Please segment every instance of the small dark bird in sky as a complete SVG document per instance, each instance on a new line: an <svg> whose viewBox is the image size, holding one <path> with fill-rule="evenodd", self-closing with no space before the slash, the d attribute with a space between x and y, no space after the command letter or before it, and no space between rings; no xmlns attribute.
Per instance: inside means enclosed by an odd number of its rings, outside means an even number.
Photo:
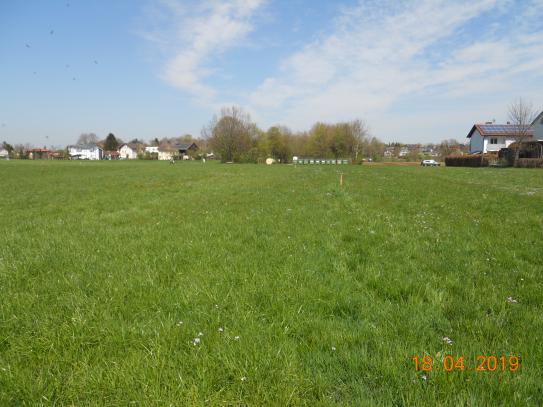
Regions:
<svg viewBox="0 0 543 407"><path fill-rule="evenodd" d="M65 67L68 68L71 66L68 64L66 64Z"/></svg>
<svg viewBox="0 0 543 407"><path fill-rule="evenodd" d="M27 43L24 45L28 48L30 48L30 45Z"/></svg>
<svg viewBox="0 0 543 407"><path fill-rule="evenodd" d="M33 74L36 75L38 73L35 71L33 71Z"/></svg>
<svg viewBox="0 0 543 407"><path fill-rule="evenodd" d="M54 34L54 30L50 30L50 35L53 35Z"/></svg>
<svg viewBox="0 0 543 407"><path fill-rule="evenodd" d="M93 61L95 62L93 63L98 64L98 61L96 60Z"/></svg>
<svg viewBox="0 0 543 407"><path fill-rule="evenodd" d="M71 79L74 81L77 79L74 77Z"/></svg>

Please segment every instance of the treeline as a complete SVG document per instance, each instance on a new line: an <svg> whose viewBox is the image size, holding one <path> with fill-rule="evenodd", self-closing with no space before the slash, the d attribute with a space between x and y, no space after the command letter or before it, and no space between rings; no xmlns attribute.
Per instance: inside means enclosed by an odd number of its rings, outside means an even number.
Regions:
<svg viewBox="0 0 543 407"><path fill-rule="evenodd" d="M251 119L249 114L236 106L227 108L223 108L218 116L214 116L208 126L203 129L202 134L208 142L208 147L224 162L261 162L270 157L281 163L291 162L293 156L322 158L349 159L355 162L360 161L364 158L380 159L383 155L385 145L377 138L369 136L368 128L363 121L357 120L332 124L317 123L307 132L294 133L286 127L278 126L271 127L266 131L261 130Z"/></svg>

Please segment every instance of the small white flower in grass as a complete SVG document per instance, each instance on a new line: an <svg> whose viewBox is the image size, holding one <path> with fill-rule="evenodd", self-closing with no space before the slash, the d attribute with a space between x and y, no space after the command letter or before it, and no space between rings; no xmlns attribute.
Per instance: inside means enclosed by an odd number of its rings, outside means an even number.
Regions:
<svg viewBox="0 0 543 407"><path fill-rule="evenodd" d="M235 335L234 340L238 341L240 338L240 336L236 336Z"/></svg>
<svg viewBox="0 0 543 407"><path fill-rule="evenodd" d="M453 343L452 339L449 339L451 338L445 336L445 337L442 338L443 341L449 345L452 345Z"/></svg>
<svg viewBox="0 0 543 407"><path fill-rule="evenodd" d="M336 351L336 347L334 346L332 346L331 349L332 351Z"/></svg>
<svg viewBox="0 0 543 407"><path fill-rule="evenodd" d="M223 331L224 333L224 328L223 327L219 327L218 330L218 332L222 333Z"/></svg>
<svg viewBox="0 0 543 407"><path fill-rule="evenodd" d="M241 376L241 381L243 382L247 381L247 377L243 376L242 378Z"/></svg>
<svg viewBox="0 0 543 407"><path fill-rule="evenodd" d="M199 332L198 335L198 337L200 337L204 335L202 332Z"/></svg>
<svg viewBox="0 0 543 407"><path fill-rule="evenodd" d="M510 303L517 303L518 301L513 298L511 296L507 298L507 301Z"/></svg>
<svg viewBox="0 0 543 407"><path fill-rule="evenodd" d="M427 381L428 377L427 376L423 374L421 377L421 378L423 381Z"/></svg>
<svg viewBox="0 0 543 407"><path fill-rule="evenodd" d="M194 338L192 342L193 345L195 346L199 345L201 341L200 338L196 337L198 338Z"/></svg>
<svg viewBox="0 0 543 407"><path fill-rule="evenodd" d="M183 321L178 321L177 324L177 326L182 326L183 325Z"/></svg>

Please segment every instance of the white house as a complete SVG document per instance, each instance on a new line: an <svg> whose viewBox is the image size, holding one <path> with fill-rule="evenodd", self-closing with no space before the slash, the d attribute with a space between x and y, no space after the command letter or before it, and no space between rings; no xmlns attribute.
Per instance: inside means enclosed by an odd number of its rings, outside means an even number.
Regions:
<svg viewBox="0 0 543 407"><path fill-rule="evenodd" d="M120 159L137 159L137 150L135 146L131 146L128 144L122 144L119 149Z"/></svg>
<svg viewBox="0 0 543 407"><path fill-rule="evenodd" d="M9 151L4 148L0 147L0 159L5 159L9 158Z"/></svg>
<svg viewBox="0 0 543 407"><path fill-rule="evenodd" d="M543 140L543 110L535 119L532 123L532 126L534 134L534 138L537 140Z"/></svg>
<svg viewBox="0 0 543 407"><path fill-rule="evenodd" d="M157 146L149 146L145 147L145 152L152 153L158 153L159 151L159 147Z"/></svg>
<svg viewBox="0 0 543 407"><path fill-rule="evenodd" d="M98 146L94 144L90 144L88 145L82 145L68 146L68 153L71 159L94 160L101 160L103 157L103 150Z"/></svg>
<svg viewBox="0 0 543 407"><path fill-rule="evenodd" d="M470 140L470 153L482 153L497 152L501 149L507 147L518 139L517 125L507 124L506 125L489 123L488 122L484 124L475 124L466 137ZM533 127L528 130L527 136L524 141L534 140L534 129Z"/></svg>
<svg viewBox="0 0 543 407"><path fill-rule="evenodd" d="M158 148L158 160L171 160L174 155L174 151L169 150L165 148Z"/></svg>

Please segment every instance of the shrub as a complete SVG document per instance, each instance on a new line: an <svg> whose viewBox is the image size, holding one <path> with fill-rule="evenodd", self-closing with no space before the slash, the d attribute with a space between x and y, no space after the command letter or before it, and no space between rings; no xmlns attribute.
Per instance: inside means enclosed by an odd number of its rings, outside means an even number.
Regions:
<svg viewBox="0 0 543 407"><path fill-rule="evenodd" d="M517 162L517 167L526 168L543 168L543 158L519 158Z"/></svg>
<svg viewBox="0 0 543 407"><path fill-rule="evenodd" d="M474 155L462 156L449 156L445 157L445 162L446 166L467 167L487 167L489 164L489 160L487 156L481 156L481 154L472 154Z"/></svg>

